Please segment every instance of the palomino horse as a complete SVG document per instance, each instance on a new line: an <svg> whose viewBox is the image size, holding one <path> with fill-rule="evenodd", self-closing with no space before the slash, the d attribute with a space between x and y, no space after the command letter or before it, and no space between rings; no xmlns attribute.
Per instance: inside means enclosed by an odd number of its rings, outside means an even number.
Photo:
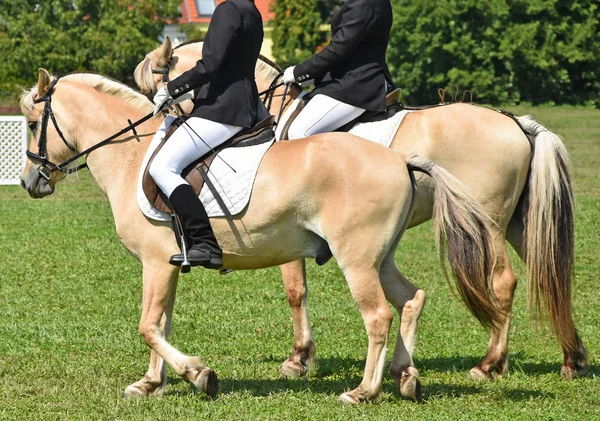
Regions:
<svg viewBox="0 0 600 421"><path fill-rule="evenodd" d="M518 123L505 115L487 108L464 104L455 104L412 112L406 116L396 134L390 148L408 154L415 154L432 160L449 171L466 185L471 194L494 220L494 239L496 258L493 276L493 289L505 316L501 325L492 328L487 354L470 373L473 378L488 379L508 371L508 340L512 303L517 280L509 262L505 240L509 241L527 266L527 287L532 314L547 313L564 354L564 362L561 372L568 378L584 374L587 368L587 352L576 331L571 312L571 286L574 262L574 220L573 197L566 150L560 138L528 116L518 118ZM315 348L306 305L307 295L304 260L281 266L285 289L293 314L295 341L291 356L283 363L282 372L288 375L304 375L307 370L306 362L314 357ZM202 43L198 40L183 44L173 49L168 37L162 46L152 52L137 66L134 76L143 93L152 93L166 80L172 79L194 65L201 56ZM411 292L401 312L404 340L408 350L412 350L415 338L417 323L425 302L425 294L400 274L402 281ZM409 223L408 229L430 219L432 214L431 181L429 177L417 178L418 187L415 211ZM274 85L282 70L264 58L257 66L256 78L260 90L265 90ZM278 88L272 105L274 110L280 109L283 88ZM183 107L189 111L192 104L189 100Z"/></svg>
<svg viewBox="0 0 600 421"><path fill-rule="evenodd" d="M409 292L394 262L394 252L412 212L414 180L406 165L431 174L436 190L433 213L442 249L447 245L450 264L460 293L468 307L484 325L493 326L500 322L500 313L495 305L490 283L493 260L493 244L487 215L463 192L463 186L450 174L430 161L415 157L404 159L403 155L351 135L337 133L316 136L302 140L276 143L270 148L260 164L249 205L242 213L232 218L212 218L211 222L219 243L224 248L224 266L233 269L252 269L278 265L316 255L325 247L329 247L346 279L363 318L368 337L368 351L363 380L357 388L340 396L341 401L353 403L380 397L388 333L393 317L386 299L400 311ZM136 198L137 180L144 154L162 119L149 117L133 131L126 124L127 118L138 119L153 110L153 104L141 94L118 82L97 74L70 74L57 81L41 68L37 86L22 96L21 109L34 129L31 143L30 160L22 176L22 185L32 197L39 198L52 193L57 182L64 177L57 161L71 159L84 152L90 172L110 201L118 235L127 249L142 262L143 270L143 295L140 333L151 349L150 367L144 377L126 388L125 395L145 396L162 392L166 383L165 361L180 375L211 396L216 396L218 384L215 373L196 357L186 355L168 343L179 269L169 264L169 257L179 251L170 223L150 221L141 213ZM420 384L417 372L399 334L390 370L403 395L416 400ZM114 141L97 143L113 134Z"/></svg>

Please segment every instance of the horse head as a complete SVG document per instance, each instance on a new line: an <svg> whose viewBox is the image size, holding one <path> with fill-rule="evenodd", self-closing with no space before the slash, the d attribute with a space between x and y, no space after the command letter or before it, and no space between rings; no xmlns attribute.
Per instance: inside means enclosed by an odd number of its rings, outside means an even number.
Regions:
<svg viewBox="0 0 600 421"><path fill-rule="evenodd" d="M163 84L164 80L168 80L171 65L173 58L173 44L167 35L162 45L149 53L146 56L136 67L134 74L134 78L141 92L148 96L153 95L157 90Z"/></svg>
<svg viewBox="0 0 600 421"><path fill-rule="evenodd" d="M50 101L55 91L56 79L45 69L39 68L38 83L29 91L24 92L20 101L21 111L26 118L32 135L29 148L27 161L21 177L21 186L34 198L41 198L53 193L55 189L55 184L65 176L62 172L54 170L52 163L61 161L73 155L75 149L64 139L67 127L64 117L62 121L62 130L58 126L60 119L53 112L61 107L56 105L52 108ZM64 114L61 109L60 115Z"/></svg>

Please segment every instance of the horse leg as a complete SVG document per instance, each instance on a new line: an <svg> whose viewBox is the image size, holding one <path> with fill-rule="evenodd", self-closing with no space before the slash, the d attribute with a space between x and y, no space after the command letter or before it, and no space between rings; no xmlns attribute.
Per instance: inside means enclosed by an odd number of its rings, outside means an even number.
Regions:
<svg viewBox="0 0 600 421"><path fill-rule="evenodd" d="M400 327L390 368L390 373L399 388L401 395L414 401L420 401L421 397L420 377L418 371L414 366L412 358L419 318L425 304L426 298L425 292L415 286L405 277L399 271L394 262L393 253L382 263L381 276L382 286L387 300L395 307L401 318Z"/></svg>
<svg viewBox="0 0 600 421"><path fill-rule="evenodd" d="M281 266L280 267L287 296L292 312L292 317L294 329L294 345L290 357L284 361L281 370L282 374L289 377L297 377L304 376L314 361L316 349L308 316L307 301L306 268L304 258Z"/></svg>
<svg viewBox="0 0 600 421"><path fill-rule="evenodd" d="M189 356L184 354L168 343L165 335L169 329L161 330L161 321L165 318L164 328L169 325L173 304L169 302L174 299L178 275L178 269L161 260L150 262L143 262L143 286L142 315L139 328L140 333L147 344L156 354L154 361L151 365L155 372L158 367L162 365L158 358L162 359L174 369L177 374L181 376L212 397L215 397L218 391L218 382L215 372L201 363L198 357ZM147 388L133 388L129 391L139 391L138 395L146 396L150 393L144 393ZM143 386L150 385L142 379Z"/></svg>
<svg viewBox="0 0 600 421"><path fill-rule="evenodd" d="M363 378L359 386L353 390L342 394L339 399L345 403L357 403L367 401L376 401L380 399L382 388L383 374L389 330L393 319L393 315L388 306L380 281L378 271L374 268L345 268L340 265L348 283L353 297L361 313L368 336L368 351Z"/></svg>
<svg viewBox="0 0 600 421"><path fill-rule="evenodd" d="M138 396L159 395L163 393L166 383L166 366L165 362L155 351L151 349L150 354L150 362L148 370L144 377L126 388L124 394L125 399L131 396ZM170 292L165 310L160 321L160 329L166 340L171 330L172 314L175 300L176 290L175 286ZM175 278L172 282L176 284L178 275L176 273Z"/></svg>
<svg viewBox="0 0 600 421"><path fill-rule="evenodd" d="M479 364L470 371L470 376L474 379L491 379L495 373L500 377L508 371L508 344L512 305L517 281L516 277L511 267L508 257L504 235L498 234L496 237L494 246L496 251L496 263L493 274L493 290L499 305L504 315L501 325L492 328L488 348L487 354Z"/></svg>
<svg viewBox="0 0 600 421"><path fill-rule="evenodd" d="M577 344L576 350L571 350L563 348L564 362L561 368L561 374L569 380L577 377L586 375L587 371L588 360L587 351L578 334L575 332ZM507 239L522 260L524 261L525 251L523 248L523 234L524 228L521 215L516 214L511 220L508 226L507 235Z"/></svg>

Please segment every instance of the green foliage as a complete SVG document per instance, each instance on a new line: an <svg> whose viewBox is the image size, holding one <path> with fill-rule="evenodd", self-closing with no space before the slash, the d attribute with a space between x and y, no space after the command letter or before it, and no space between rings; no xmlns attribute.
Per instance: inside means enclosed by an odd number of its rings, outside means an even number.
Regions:
<svg viewBox="0 0 600 421"><path fill-rule="evenodd" d="M186 40L193 40L204 39L206 35L207 29L207 25L203 24L193 23L187 23L180 26L181 31L185 34Z"/></svg>
<svg viewBox="0 0 600 421"><path fill-rule="evenodd" d="M275 0L273 7L275 14L273 25L273 43L272 52L279 65L283 67L294 65L311 57L326 40L328 33L321 31L321 26L324 22L322 15L323 11L322 2L318 0Z"/></svg>
<svg viewBox="0 0 600 421"><path fill-rule="evenodd" d="M600 5L594 0L491 0L483 4L478 0L394 0L394 23L388 54L391 71L409 103L429 103L437 101L437 88L454 84L473 91L478 102L499 103L526 101L581 104L596 100L599 106L600 88Z"/></svg>
<svg viewBox="0 0 600 421"><path fill-rule="evenodd" d="M37 69L42 66L57 74L86 70L102 73L123 81L130 80L134 68L147 52L156 47L158 38L167 20L177 16L178 0L57 0L41 2L37 0L12 0L3 3L0 14L0 91L8 91L18 95L22 86L31 86L37 79Z"/></svg>

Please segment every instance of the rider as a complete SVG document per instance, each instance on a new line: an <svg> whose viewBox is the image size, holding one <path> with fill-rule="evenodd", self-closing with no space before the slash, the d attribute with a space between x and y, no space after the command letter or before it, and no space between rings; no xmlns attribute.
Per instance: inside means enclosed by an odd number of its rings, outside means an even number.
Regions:
<svg viewBox="0 0 600 421"><path fill-rule="evenodd" d="M190 185L181 176L181 171L191 163L244 129L251 127L258 122L258 91L254 78L255 68L263 40L263 27L261 15L252 0L227 0L216 7L203 43L202 59L192 68L160 88L154 97L155 115L167 104L191 90L201 88L195 99L193 110L186 124L179 127L155 157L149 169L150 174L163 193L169 198L175 212L179 215L184 232L191 241L188 258L191 265L217 269L222 266L222 251L217 242L204 207ZM181 260L182 255L174 256Z"/></svg>
<svg viewBox="0 0 600 421"><path fill-rule="evenodd" d="M387 86L386 79L391 84L385 58L392 22L392 11L390 0L346 0L338 12L334 14L331 27L332 35L330 44L301 64L286 69L282 81L287 84L293 82L306 86L314 80L315 88L309 95L310 100L293 122L288 131L289 138L294 139L335 130L356 118L366 111L384 111Z"/></svg>

